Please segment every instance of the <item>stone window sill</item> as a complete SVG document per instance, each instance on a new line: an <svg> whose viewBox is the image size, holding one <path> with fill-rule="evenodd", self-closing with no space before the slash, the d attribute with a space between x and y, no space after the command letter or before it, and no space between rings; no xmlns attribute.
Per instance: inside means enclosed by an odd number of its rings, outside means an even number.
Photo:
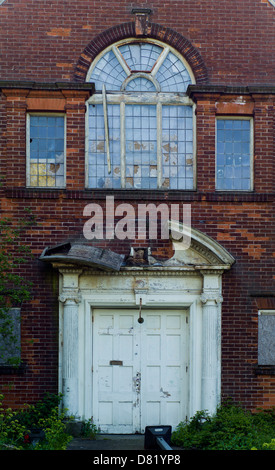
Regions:
<svg viewBox="0 0 275 470"><path fill-rule="evenodd" d="M254 370L255 374L258 375L275 375L275 365L257 365Z"/></svg>
<svg viewBox="0 0 275 470"><path fill-rule="evenodd" d="M26 369L26 365L24 364L20 364L19 366L15 366L9 365L0 364L0 375L21 375L25 373Z"/></svg>

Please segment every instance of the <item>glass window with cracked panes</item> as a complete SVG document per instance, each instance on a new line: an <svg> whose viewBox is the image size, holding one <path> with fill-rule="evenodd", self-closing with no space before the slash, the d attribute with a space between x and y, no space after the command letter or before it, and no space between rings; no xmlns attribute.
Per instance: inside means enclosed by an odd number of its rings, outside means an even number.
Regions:
<svg viewBox="0 0 275 470"><path fill-rule="evenodd" d="M27 185L31 187L61 188L65 186L65 116L57 114L27 114Z"/></svg>
<svg viewBox="0 0 275 470"><path fill-rule="evenodd" d="M217 119L216 138L216 190L222 190L247 191L252 189L252 157L253 153L252 146L252 119L248 118L221 118Z"/></svg>
<svg viewBox="0 0 275 470"><path fill-rule="evenodd" d="M118 189L169 189L192 190L194 186L194 114L193 103L186 95L186 90L189 84L194 83L192 73L179 54L168 46L160 43L133 40L126 43L114 44L102 53L94 62L89 71L87 80L94 83L96 92L88 101L86 162L88 170L86 184L87 188Z"/></svg>

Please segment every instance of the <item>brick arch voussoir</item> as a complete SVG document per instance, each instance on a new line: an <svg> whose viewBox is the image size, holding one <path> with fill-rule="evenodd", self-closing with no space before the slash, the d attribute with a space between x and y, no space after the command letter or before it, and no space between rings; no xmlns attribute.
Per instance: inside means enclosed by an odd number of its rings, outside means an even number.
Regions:
<svg viewBox="0 0 275 470"><path fill-rule="evenodd" d="M207 69L200 54L190 41L180 34L172 29L158 24L151 23L149 24L147 38L155 39L163 42L174 48L185 58L192 70L197 84L204 84L208 83L208 76ZM115 26L103 32L94 38L86 47L79 58L74 71L74 82L85 82L88 71L93 61L99 53L112 44L118 41L129 38L136 37L135 26L135 22L130 22Z"/></svg>

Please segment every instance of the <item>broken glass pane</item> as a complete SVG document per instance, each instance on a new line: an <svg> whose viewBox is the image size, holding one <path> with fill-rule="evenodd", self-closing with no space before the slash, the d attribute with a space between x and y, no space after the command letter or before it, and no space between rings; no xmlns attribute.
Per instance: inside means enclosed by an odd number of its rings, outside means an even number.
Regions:
<svg viewBox="0 0 275 470"><path fill-rule="evenodd" d="M30 186L52 187L64 185L64 116L50 116L30 115Z"/></svg>
<svg viewBox="0 0 275 470"><path fill-rule="evenodd" d="M186 106L170 106L166 105L162 107L162 127L163 131L162 138L162 181L165 188L169 184L172 189L186 189L185 177L192 181L192 190L193 186L193 154L192 107ZM190 182L187 184L190 186Z"/></svg>
<svg viewBox="0 0 275 470"><path fill-rule="evenodd" d="M157 182L156 174L157 164L157 131L156 106L152 105L126 105L125 110L126 142L126 166L128 173L134 174L132 178L127 180L127 187L142 188L157 188Z"/></svg>
<svg viewBox="0 0 275 470"><path fill-rule="evenodd" d="M120 109L119 105L108 105L109 146L110 150L111 170L110 175L108 171L107 154L106 150L105 133L104 121L103 104L99 105L93 105L89 107L89 183L88 181L89 187L98 188L119 188L121 184L120 183L121 169L120 160Z"/></svg>

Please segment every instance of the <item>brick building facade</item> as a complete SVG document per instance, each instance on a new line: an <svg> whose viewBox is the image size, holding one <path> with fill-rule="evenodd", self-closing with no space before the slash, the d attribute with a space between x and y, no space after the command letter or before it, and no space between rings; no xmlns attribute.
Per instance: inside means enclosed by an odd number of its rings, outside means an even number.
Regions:
<svg viewBox="0 0 275 470"><path fill-rule="evenodd" d="M34 258L22 271L33 283L32 299L21 306L21 367L17 370L2 364L0 381L7 405L15 407L40 399L45 391L64 394L64 405L81 418L95 417L98 424L108 432L134 432L167 416L191 416L198 408L213 410L222 398L230 397L251 409L275 406L275 365L274 180L275 93L274 32L275 7L272 0L230 1L185 1L117 2L4 0L0 5L1 31L1 99L0 103L1 155L1 215L11 217L15 225L28 207L36 217L37 225L26 232L24 242L30 245ZM107 198L114 196L114 207L128 203L136 212L141 204L191 207L191 247L178 253L173 238L109 237L85 238L83 228L93 213L83 209L95 203L103 209L105 222ZM124 384L120 402L108 395L116 380ZM174 363L160 358L163 350L171 357L178 340L181 353ZM162 394L151 395L144 389L152 376ZM132 416L136 396L141 393L140 417ZM142 248L149 258L134 260L135 248ZM127 362L130 349L140 361L139 366ZM150 357L159 348L160 355L152 362L143 356L143 348ZM103 360L110 336L113 355ZM108 170L108 137L112 169ZM138 157L150 160L132 163L130 159ZM105 132L104 118L108 118L109 134ZM116 212L115 223L119 222L124 214ZM120 409L120 417L114 417L114 408ZM138 315L144 316L144 323L137 323ZM44 139L45 129L53 134ZM48 153L40 146L43 139ZM158 337L158 320L162 332ZM174 333L182 329L181 337Z"/></svg>

